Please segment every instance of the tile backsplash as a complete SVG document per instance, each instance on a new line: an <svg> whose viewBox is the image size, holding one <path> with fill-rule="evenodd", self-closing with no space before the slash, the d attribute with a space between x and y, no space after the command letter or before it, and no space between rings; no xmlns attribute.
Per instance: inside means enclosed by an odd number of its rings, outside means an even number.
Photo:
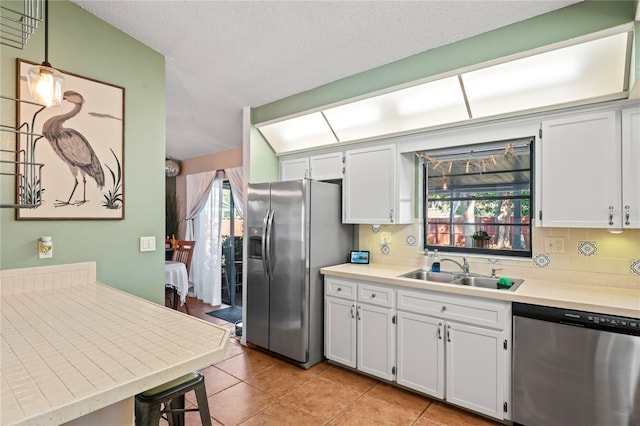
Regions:
<svg viewBox="0 0 640 426"><path fill-rule="evenodd" d="M578 283L605 285L615 287L636 288L640 289L640 230L627 230L619 234L611 234L605 229L563 228L538 228L534 226L532 230L533 236L533 259L519 259L502 257L496 258L479 255L465 255L471 266L471 271L489 274L493 268L501 268L500 275L505 276L567 281ZM372 262L396 264L421 267L423 260L419 223L407 225L381 225L379 232L373 232L371 225L361 225L359 229L359 238L360 250L370 250ZM562 239L564 243L564 253L545 252L545 238ZM456 259L463 257L447 253L441 256ZM384 246L380 237L383 232L385 236Z"/></svg>
<svg viewBox="0 0 640 426"><path fill-rule="evenodd" d="M27 292L55 289L59 289L96 282L96 262L81 263L14 269L0 270L0 293L4 295Z"/></svg>

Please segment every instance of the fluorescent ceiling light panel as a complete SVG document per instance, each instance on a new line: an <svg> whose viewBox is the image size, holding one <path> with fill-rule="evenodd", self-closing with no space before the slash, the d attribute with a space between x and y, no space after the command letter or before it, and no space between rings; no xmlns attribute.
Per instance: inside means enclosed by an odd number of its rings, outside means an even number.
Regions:
<svg viewBox="0 0 640 426"><path fill-rule="evenodd" d="M595 98L623 92L628 34L627 32L551 51L462 74L463 79L473 118L485 117Z"/></svg>
<svg viewBox="0 0 640 426"><path fill-rule="evenodd" d="M408 88L398 92L398 97L397 114L403 116L410 116L428 112L432 113L441 110L446 109L460 112L462 108L465 110L464 117L459 116L457 119L461 119L468 118L464 104L464 100L462 92L457 76L454 76Z"/></svg>
<svg viewBox="0 0 640 426"><path fill-rule="evenodd" d="M328 109L324 111L326 118L341 142L350 141L390 134L464 120L469 118L466 109L461 89L456 76L423 84Z"/></svg>
<svg viewBox="0 0 640 426"><path fill-rule="evenodd" d="M258 126L260 131L270 144L276 153L292 151L323 146L337 142L330 128L320 112L317 112L297 117L280 122L270 124L263 126Z"/></svg>
<svg viewBox="0 0 640 426"><path fill-rule="evenodd" d="M526 57L461 74L471 114L467 110L458 75L448 77L353 102L280 122L258 127L277 154L343 142L377 138L461 122L475 118L490 117L537 109L548 109L570 103L583 103L614 95L624 95L629 33L625 32L598 39Z"/></svg>

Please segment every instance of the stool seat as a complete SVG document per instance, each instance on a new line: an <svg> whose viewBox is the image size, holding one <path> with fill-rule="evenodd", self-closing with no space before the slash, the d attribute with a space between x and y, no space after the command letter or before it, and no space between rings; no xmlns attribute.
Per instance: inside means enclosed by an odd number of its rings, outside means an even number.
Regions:
<svg viewBox="0 0 640 426"><path fill-rule="evenodd" d="M164 413L170 425L184 425L184 413L188 411L199 411L201 419L203 425L211 426L211 421L205 387L204 376L200 373L195 371L136 395L135 400L135 426L157 426ZM198 407L190 409L184 409L184 395L191 390L195 391ZM164 408L160 407L164 403Z"/></svg>

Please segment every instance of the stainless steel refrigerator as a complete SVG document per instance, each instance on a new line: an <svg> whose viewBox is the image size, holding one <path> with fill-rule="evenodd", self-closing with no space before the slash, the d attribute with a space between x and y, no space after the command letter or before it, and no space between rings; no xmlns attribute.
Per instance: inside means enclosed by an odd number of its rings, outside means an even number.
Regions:
<svg viewBox="0 0 640 426"><path fill-rule="evenodd" d="M323 360L323 280L319 271L321 267L343 263L347 260L353 243L353 226L341 224L341 186L334 184L303 179L295 181L288 181L249 185L246 227L248 239L246 314L244 329L247 342L270 351L306 368Z"/></svg>

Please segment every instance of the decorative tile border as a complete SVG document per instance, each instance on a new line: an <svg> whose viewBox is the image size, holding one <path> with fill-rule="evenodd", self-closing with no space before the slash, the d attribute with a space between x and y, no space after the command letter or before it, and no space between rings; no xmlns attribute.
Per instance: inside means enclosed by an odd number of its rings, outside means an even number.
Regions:
<svg viewBox="0 0 640 426"><path fill-rule="evenodd" d="M406 238L406 242L408 246L413 246L415 245L417 241L415 236L411 235L408 235Z"/></svg>
<svg viewBox="0 0 640 426"><path fill-rule="evenodd" d="M547 268L550 266L551 260L548 255L542 253L536 255L533 260L535 266L539 268Z"/></svg>
<svg viewBox="0 0 640 426"><path fill-rule="evenodd" d="M594 241L579 241L578 244L578 254L584 256L595 256L597 253L597 243Z"/></svg>
<svg viewBox="0 0 640 426"><path fill-rule="evenodd" d="M630 268L631 274L638 275L640 275L640 259L632 259L630 264Z"/></svg>

